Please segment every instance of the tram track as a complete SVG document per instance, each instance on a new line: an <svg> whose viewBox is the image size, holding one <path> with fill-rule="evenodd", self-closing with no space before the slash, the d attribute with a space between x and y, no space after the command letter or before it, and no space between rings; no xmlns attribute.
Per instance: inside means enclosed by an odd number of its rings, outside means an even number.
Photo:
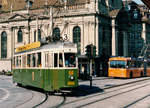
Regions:
<svg viewBox="0 0 150 108"><path fill-rule="evenodd" d="M149 95L147 95L133 102L129 104L124 106L123 108L128 108L134 105L135 105L140 102L149 97L150 97L150 93Z"/></svg>
<svg viewBox="0 0 150 108"><path fill-rule="evenodd" d="M148 84L146 84L140 87L135 88L127 91L115 94L104 98L95 100L96 101L89 102L85 104L79 106L76 108L79 108L87 106L91 104L95 104L94 103L102 101L116 96L121 95L125 93L126 93L139 89L150 85L150 83Z"/></svg>
<svg viewBox="0 0 150 108"><path fill-rule="evenodd" d="M106 92L100 93L98 93L94 95L88 96L81 98L79 98L79 99L64 103L62 106L62 107L66 105L75 104L78 102L84 101L92 98L108 94L118 91L123 90L126 88L134 87L140 84L141 83L142 85L144 81L146 82L148 80L142 80L143 81L139 81L132 83L123 84L122 86L126 86L124 87L118 86L113 87L110 88L114 88L120 87L121 88ZM94 103L105 100L109 98L110 98L123 94L137 89L142 88L146 86L149 86L150 84L150 83L148 84L146 84L140 87L137 87L127 91L121 92L117 94L105 97L106 98L97 99L94 101L89 102L82 105L78 106L80 108ZM109 88L106 88L108 89L104 89L106 90L111 89ZM128 85L130 86L127 86Z"/></svg>
<svg viewBox="0 0 150 108"><path fill-rule="evenodd" d="M122 90L126 88L128 88L139 85L143 85L141 84L144 83L150 80L150 78L145 78L147 79L141 79L139 80L126 83L117 85L114 85L111 87L104 88L103 90L108 90L108 92L98 92L95 94L90 94L89 93L86 89L85 91L81 89L82 90L78 89L78 90L84 94L86 95L84 96L85 97L80 97L77 99L72 101L71 99L68 103L67 101L68 97L69 96L65 94L61 95L57 95L59 98L59 96L62 98L55 103L51 104L48 105L50 106L45 108L58 108L69 105L74 103L75 105L78 102L90 99L91 98L101 96L107 94L112 93L116 91ZM19 104L12 108L26 108L21 106L24 106L29 103L31 108L43 108L41 107L45 105L45 103L49 103L49 101L52 101L50 100L54 98L50 96L48 94L47 98L45 94L45 98L44 95L41 97L43 97L40 101L38 100L39 103L37 105L37 101L33 101L35 102L33 103L32 104L33 98L37 97L35 96L41 92L35 91L37 92L33 91L32 90L31 96L32 97L28 99L22 103ZM136 90L138 87L132 90L127 91L106 97L102 99L98 99L94 101L88 102L81 105L77 106L78 108L85 107L88 105L93 104L97 102L105 100L122 94L132 91ZM140 88L145 87L150 85L150 84L146 84L148 85L144 85L140 87L139 87ZM134 103L131 103L130 105L126 105L129 106L129 107L133 105ZM141 100L137 100L136 102L135 100L135 103L137 102ZM51 99L48 100L49 96ZM115 89L116 90L111 90L111 89ZM89 94L88 95L87 95L85 94ZM44 93L40 93L42 94ZM31 107L32 106L34 107Z"/></svg>
<svg viewBox="0 0 150 108"><path fill-rule="evenodd" d="M57 108L61 106L61 105L65 103L66 99L66 96L64 95L48 95L47 93L43 93L45 92L40 90L41 89L37 89L33 87L32 89L32 87L30 88L21 86L25 89L25 92L27 89L28 93L27 96L28 96L27 98L26 96L24 101L21 97L20 99L22 100L17 100L16 98L17 102L18 103L16 103L11 107L14 108L42 108L46 106L46 108ZM18 93L17 96L18 97L24 96L21 94L23 93ZM5 80L4 78L2 79L1 77L0 80ZM7 87L3 86L1 87L5 88ZM55 100L57 99L58 99L56 103ZM48 104L51 103L53 104ZM58 97L60 98L57 98Z"/></svg>
<svg viewBox="0 0 150 108"><path fill-rule="evenodd" d="M65 95L61 95L62 98L63 96L63 98L62 102L54 106L48 108L58 108L62 106L65 102L66 100L66 96Z"/></svg>
<svg viewBox="0 0 150 108"><path fill-rule="evenodd" d="M27 100L26 101L15 106L12 108L26 108L27 103L28 105L30 106L28 107L35 108L44 108L42 107L51 108L58 108L65 103L66 99L66 96L64 95L57 95L57 97L60 96L58 97L62 97L62 98L58 103L54 103L52 104L56 104L54 105L49 104L53 102L51 102L49 101L53 98L50 96L53 96L53 95L48 95L48 93L44 93L45 96L42 101L34 105L29 105L29 104L31 104L34 99L33 100L34 96L36 96L32 91L32 97ZM56 96L55 94L54 97L55 96Z"/></svg>
<svg viewBox="0 0 150 108"><path fill-rule="evenodd" d="M32 91L31 96L32 97L28 99L22 103L18 104L12 108L18 108L26 103L27 103L32 100L34 95Z"/></svg>
<svg viewBox="0 0 150 108"><path fill-rule="evenodd" d="M31 107L31 108L36 108L45 102L45 103L48 97L47 94L36 91L31 91L31 97L25 101L19 104L15 105L13 108L24 108L28 106L28 107ZM41 101L38 103L36 101L37 101L37 99L39 96L40 98L43 97L42 99L40 99ZM44 94L45 96L42 95ZM30 90L29 90L30 91ZM36 103L35 102L36 102Z"/></svg>
<svg viewBox="0 0 150 108"><path fill-rule="evenodd" d="M45 99L36 105L31 108L36 108L44 103L48 100L48 95L49 94L45 93Z"/></svg>

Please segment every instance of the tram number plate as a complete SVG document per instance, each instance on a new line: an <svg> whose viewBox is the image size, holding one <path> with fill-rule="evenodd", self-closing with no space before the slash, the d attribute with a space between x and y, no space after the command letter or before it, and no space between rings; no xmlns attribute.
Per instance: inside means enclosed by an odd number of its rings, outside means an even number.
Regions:
<svg viewBox="0 0 150 108"><path fill-rule="evenodd" d="M75 85L75 82L71 81L70 82L69 80L68 85Z"/></svg>

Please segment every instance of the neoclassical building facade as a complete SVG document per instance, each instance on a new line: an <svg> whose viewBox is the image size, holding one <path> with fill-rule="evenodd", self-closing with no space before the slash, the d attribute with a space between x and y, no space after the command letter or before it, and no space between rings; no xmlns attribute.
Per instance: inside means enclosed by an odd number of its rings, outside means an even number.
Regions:
<svg viewBox="0 0 150 108"><path fill-rule="evenodd" d="M122 0L23 0L2 0L0 4L1 4L0 15L0 56L1 60L12 60L13 56L17 47L28 44L34 42L44 40L50 36L54 36L59 39L67 36L67 40L76 43L78 48L78 54L80 67L85 66L83 67L87 68L86 73L88 73L88 62L85 55L85 48L88 44L92 44L96 46L96 53L97 55L94 66L96 67L95 71L97 75L108 75L103 71L108 71L100 69L106 66L103 65L107 65L107 60L102 60L111 56L130 56L129 51L129 47L128 43L130 39L127 37L129 32L122 27L122 28L119 27L123 24L118 21L125 21L124 23L125 27L129 27L131 23L126 23L126 15L129 13L125 9ZM118 16L125 13L125 16ZM122 20L118 19L120 18L125 18ZM118 37L121 35L121 38Z"/></svg>

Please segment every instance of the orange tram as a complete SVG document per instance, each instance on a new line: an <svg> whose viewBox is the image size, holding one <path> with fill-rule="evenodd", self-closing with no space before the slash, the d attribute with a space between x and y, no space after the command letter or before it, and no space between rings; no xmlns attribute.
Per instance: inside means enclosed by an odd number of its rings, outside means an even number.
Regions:
<svg viewBox="0 0 150 108"><path fill-rule="evenodd" d="M146 76L150 76L150 60L146 59L148 60L144 60L143 58L139 58L123 57L111 57L110 59L109 57L109 61L108 76L111 77L115 77L126 78L141 77Z"/></svg>

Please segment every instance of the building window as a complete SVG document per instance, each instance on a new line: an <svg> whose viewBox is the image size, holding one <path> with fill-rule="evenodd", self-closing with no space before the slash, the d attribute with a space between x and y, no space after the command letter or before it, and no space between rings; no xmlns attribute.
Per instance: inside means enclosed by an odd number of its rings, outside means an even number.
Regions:
<svg viewBox="0 0 150 108"><path fill-rule="evenodd" d="M38 29L38 41L42 40L41 39L41 31L42 30Z"/></svg>
<svg viewBox="0 0 150 108"><path fill-rule="evenodd" d="M81 54L81 30L79 26L77 26L73 28L73 43L76 43L77 44L78 54L78 55Z"/></svg>
<svg viewBox="0 0 150 108"><path fill-rule="evenodd" d="M5 31L3 33L2 31L1 38L1 58L7 58L7 35Z"/></svg>
<svg viewBox="0 0 150 108"><path fill-rule="evenodd" d="M114 4L114 0L112 0L112 4Z"/></svg>
<svg viewBox="0 0 150 108"><path fill-rule="evenodd" d="M36 29L34 32L34 42L36 42Z"/></svg>
<svg viewBox="0 0 150 108"><path fill-rule="evenodd" d="M58 28L54 28L53 30L53 34L54 40L60 40L60 29Z"/></svg>
<svg viewBox="0 0 150 108"><path fill-rule="evenodd" d="M19 27L18 36L18 42L22 42L23 40L23 34L21 29Z"/></svg>

